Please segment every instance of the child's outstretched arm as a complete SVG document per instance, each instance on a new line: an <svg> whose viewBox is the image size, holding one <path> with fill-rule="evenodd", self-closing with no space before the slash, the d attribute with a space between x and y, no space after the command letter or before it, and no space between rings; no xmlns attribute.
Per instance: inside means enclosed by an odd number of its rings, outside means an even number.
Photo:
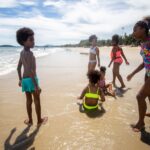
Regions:
<svg viewBox="0 0 150 150"><path fill-rule="evenodd" d="M96 52L98 63L98 67L100 67L100 60L99 53L99 49L100 48L96 47Z"/></svg>
<svg viewBox="0 0 150 150"><path fill-rule="evenodd" d="M19 86L21 86L22 75L21 74L22 62L20 57L18 64L17 69L19 80Z"/></svg>
<svg viewBox="0 0 150 150"><path fill-rule="evenodd" d="M114 61L116 57L115 53L115 49L113 47L112 51L113 57L112 57L110 62L108 66L109 68L113 62L113 59Z"/></svg>
<svg viewBox="0 0 150 150"><path fill-rule="evenodd" d="M122 49L121 50L121 54L125 61L128 66L129 64L129 62L128 62L124 53Z"/></svg>
<svg viewBox="0 0 150 150"><path fill-rule="evenodd" d="M87 87L85 87L82 92L80 96L79 95L78 99L83 99L86 93L87 89Z"/></svg>
<svg viewBox="0 0 150 150"><path fill-rule="evenodd" d="M113 61L113 60L112 58L108 66L109 67L110 67Z"/></svg>
<svg viewBox="0 0 150 150"><path fill-rule="evenodd" d="M140 64L132 73L127 76L127 80L130 81L134 75L140 71L144 68L144 62Z"/></svg>

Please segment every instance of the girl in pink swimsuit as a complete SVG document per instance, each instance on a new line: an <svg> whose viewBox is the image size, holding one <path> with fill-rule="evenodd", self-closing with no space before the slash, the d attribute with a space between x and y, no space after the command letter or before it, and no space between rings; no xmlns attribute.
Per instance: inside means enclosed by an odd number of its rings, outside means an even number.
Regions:
<svg viewBox="0 0 150 150"><path fill-rule="evenodd" d="M106 67L102 66L100 68L100 77L99 86L102 90L105 95L108 95L113 97L116 98L115 93L113 90L112 85L111 83L107 83L107 85L105 81Z"/></svg>
<svg viewBox="0 0 150 150"><path fill-rule="evenodd" d="M113 80L112 82L115 88L116 86L115 82L116 78L117 77L121 84L121 87L119 88L125 88L125 85L123 81L122 77L119 72L120 68L120 64L121 65L123 61L122 57L123 57L127 65L129 65L129 63L126 58L123 52L122 47L121 49L118 45L119 43L119 37L118 35L114 35L112 38L112 43L113 47L111 53L111 60L109 65L107 66L110 67L113 62L113 71L112 69L113 73Z"/></svg>

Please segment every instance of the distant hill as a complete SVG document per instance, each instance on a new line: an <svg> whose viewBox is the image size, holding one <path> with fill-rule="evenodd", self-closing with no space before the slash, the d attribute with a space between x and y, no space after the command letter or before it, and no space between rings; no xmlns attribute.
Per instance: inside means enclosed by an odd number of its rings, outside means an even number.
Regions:
<svg viewBox="0 0 150 150"><path fill-rule="evenodd" d="M0 47L15 47L17 46L9 45L0 45Z"/></svg>

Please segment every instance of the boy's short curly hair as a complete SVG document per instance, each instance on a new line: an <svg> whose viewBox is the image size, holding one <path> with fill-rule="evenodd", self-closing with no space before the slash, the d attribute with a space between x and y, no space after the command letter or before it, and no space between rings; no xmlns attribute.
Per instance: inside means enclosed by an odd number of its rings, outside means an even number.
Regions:
<svg viewBox="0 0 150 150"><path fill-rule="evenodd" d="M96 39L97 41L97 36L95 35L91 35L89 38L89 42L92 42L93 39Z"/></svg>
<svg viewBox="0 0 150 150"><path fill-rule="evenodd" d="M119 35L116 34L112 36L112 41L114 41L117 45L119 42Z"/></svg>
<svg viewBox="0 0 150 150"><path fill-rule="evenodd" d="M94 84L98 83L98 82L100 79L100 72L97 70L93 70L95 71L91 71L87 73L88 78L90 82L90 83L94 83Z"/></svg>
<svg viewBox="0 0 150 150"><path fill-rule="evenodd" d="M23 28L19 28L21 29L17 30L16 35L17 42L21 45L23 45L23 43L27 40L29 36L33 36L34 34L33 30L29 28L25 27Z"/></svg>

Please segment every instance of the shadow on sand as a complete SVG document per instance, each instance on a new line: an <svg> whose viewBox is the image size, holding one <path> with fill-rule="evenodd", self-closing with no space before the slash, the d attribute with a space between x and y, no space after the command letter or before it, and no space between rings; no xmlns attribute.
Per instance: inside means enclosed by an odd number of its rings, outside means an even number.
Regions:
<svg viewBox="0 0 150 150"><path fill-rule="evenodd" d="M149 145L150 145L150 126L149 128L149 132L145 130L145 129L144 127L141 131L141 141Z"/></svg>
<svg viewBox="0 0 150 150"><path fill-rule="evenodd" d="M124 89L116 87L115 91L116 95L116 96L120 97L124 97L124 95L127 91L131 89L131 88Z"/></svg>
<svg viewBox="0 0 150 150"><path fill-rule="evenodd" d="M39 130L40 126L37 127L33 132L28 135L27 135L30 129L30 126L26 127L20 134L21 135L18 135L14 143L12 144L10 144L10 141L12 137L16 130L16 128L14 128L11 130L9 135L4 144L4 146L5 150L26 150L33 144L35 137L37 134ZM36 148L33 147L29 149L33 150Z"/></svg>

